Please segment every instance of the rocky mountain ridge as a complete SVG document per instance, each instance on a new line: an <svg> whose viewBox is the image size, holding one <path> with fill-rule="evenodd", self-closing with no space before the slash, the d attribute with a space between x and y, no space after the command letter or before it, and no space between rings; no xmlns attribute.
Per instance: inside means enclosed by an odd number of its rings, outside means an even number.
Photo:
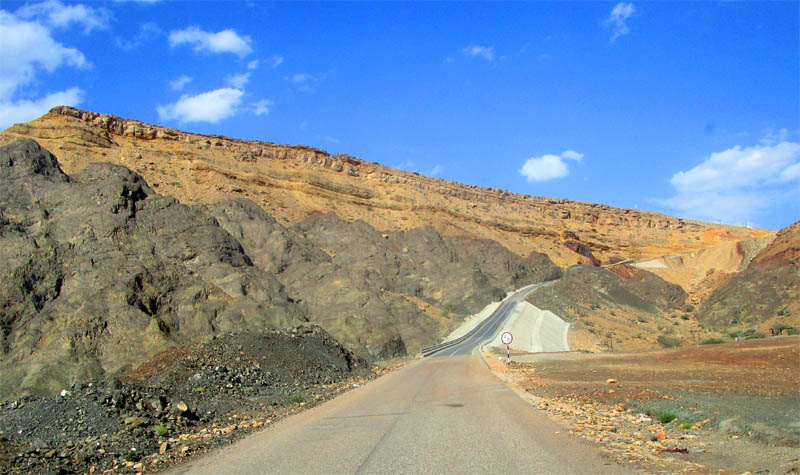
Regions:
<svg viewBox="0 0 800 475"><path fill-rule="evenodd" d="M617 209L605 205L516 194L504 190L461 184L388 167L343 154L333 155L318 149L195 134L98 113L62 106L29 123L17 124L0 133L0 145L21 138L33 138L58 155L62 168L71 175L96 162L121 163L136 172L160 192L188 204L211 204L234 197L249 198L284 225L294 225L314 211L332 211L349 222L360 218L375 228L386 231L407 230L430 225L444 237L462 236L495 240L518 255L528 255L531 251L544 252L559 266L591 261L565 245L569 241L580 243L602 262L617 258L640 260L695 251L729 241L740 241L773 233L768 231L685 220L643 210Z"/></svg>
<svg viewBox="0 0 800 475"><path fill-rule="evenodd" d="M438 340L458 319L513 289L561 276L565 271L553 264L584 264L568 270L556 293L538 303L582 324L591 342L586 347L597 349L607 331L624 333L632 348L653 346L659 331L669 337L672 325L693 333L701 322L680 312L699 303L743 269L765 260L755 255L776 238L770 231L687 221L642 211L618 210L607 206L524 196L434 179L311 148L199 135L59 106L41 118L0 132L0 143L15 142L0 149L0 231L2 348L0 396L20 387L44 391L84 378L117 372L167 347L208 339L221 332L257 330L309 322L319 324L347 347L369 358L392 358ZM681 266L670 272L630 267L628 263L646 258L662 263L673 260L679 254ZM786 311L784 291L769 311ZM782 268L780 278L794 286L793 274ZM32 140L31 136L57 151L58 159ZM724 272L709 274L712 263ZM723 302L720 313L737 303ZM766 259L781 266L786 259Z"/></svg>
<svg viewBox="0 0 800 475"><path fill-rule="evenodd" d="M206 341L221 333L257 331L312 322L321 326L349 348L371 358L390 358L438 341L439 336L449 330L455 315L469 313L521 286L558 277L561 272L545 255L533 253L524 259L492 241L461 238L444 239L431 227L383 233L363 221L348 222L331 213L315 213L290 228L282 225L253 202L240 198L207 205L187 205L156 193L140 175L120 165L96 162L71 177L61 170L57 158L33 140L25 139L0 148L0 398L29 392L50 393L83 380L112 376L168 348Z"/></svg>

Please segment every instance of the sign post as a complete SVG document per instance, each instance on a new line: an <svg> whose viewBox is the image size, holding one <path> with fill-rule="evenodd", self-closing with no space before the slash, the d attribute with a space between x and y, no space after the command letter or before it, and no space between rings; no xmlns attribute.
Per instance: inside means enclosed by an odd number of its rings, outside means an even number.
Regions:
<svg viewBox="0 0 800 475"><path fill-rule="evenodd" d="M501 336L501 342L505 344L506 344L507 350L507 354L506 363L508 364L510 361L510 349L509 345L513 340L513 335L509 332L504 332Z"/></svg>

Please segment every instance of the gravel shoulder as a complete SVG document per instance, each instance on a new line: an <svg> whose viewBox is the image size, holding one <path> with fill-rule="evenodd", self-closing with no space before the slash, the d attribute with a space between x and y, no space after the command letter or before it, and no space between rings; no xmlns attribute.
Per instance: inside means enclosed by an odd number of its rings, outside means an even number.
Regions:
<svg viewBox="0 0 800 475"><path fill-rule="evenodd" d="M800 470L800 337L778 337L774 338L666 350L629 353L539 355L525 363L513 362L507 367L488 354L486 360L496 373L514 387L524 397L562 425L569 433L597 444L618 461L647 473L667 473L681 471L692 473L794 473Z"/></svg>
<svg viewBox="0 0 800 475"><path fill-rule="evenodd" d="M229 444L250 433L267 428L286 417L316 406L393 369L395 364L370 365L341 346L320 328L308 327L226 334L205 343L169 349L112 381L89 381L68 387L55 397L30 396L8 401L0 406L0 473L130 473L159 471L184 462L215 447Z"/></svg>

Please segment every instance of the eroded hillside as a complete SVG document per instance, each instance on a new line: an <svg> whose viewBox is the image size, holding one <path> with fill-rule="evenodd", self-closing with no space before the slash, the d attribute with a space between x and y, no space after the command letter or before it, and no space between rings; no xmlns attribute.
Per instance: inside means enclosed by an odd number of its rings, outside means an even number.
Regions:
<svg viewBox="0 0 800 475"><path fill-rule="evenodd" d="M120 165L96 163L71 176L63 173L55 156L28 138L0 148L0 398L32 392L51 394L74 383L114 375L168 348L206 341L222 333L255 331L313 322L326 329L340 342L361 355L376 358L394 357L438 341L457 315L473 312L512 289L560 276L561 270L541 253L522 258L493 241L455 237L446 240L432 227L384 233L361 221L348 222L331 213L313 214L292 227L283 226L256 204L244 199L228 200L209 205L187 205L156 193L138 174Z"/></svg>
<svg viewBox="0 0 800 475"><path fill-rule="evenodd" d="M21 138L33 138L57 155L66 174L75 174L96 161L122 164L138 173L161 194L172 196L185 204L210 203L240 197L251 199L283 225L291 226L303 220L313 211L333 212L346 221L362 220L382 231L402 231L431 225L444 238L459 236L494 240L518 255L526 256L533 251L546 253L556 264L563 266L589 261L574 251L577 243L589 249L599 260L607 262L613 257L640 260L695 251L728 241L739 241L772 234L768 231L688 221L646 211L613 208L605 205L514 194L504 190L466 185L407 172L341 154L333 155L317 149L193 134L113 116L58 106L44 116L28 123L15 125L0 134L0 145ZM564 245L573 242L572 249Z"/></svg>
<svg viewBox="0 0 800 475"><path fill-rule="evenodd" d="M756 255L743 271L733 276L711 294L698 309L697 316L700 321L709 326L720 329L734 329L738 330L757 329L763 332L800 327L800 221L778 232L773 242Z"/></svg>

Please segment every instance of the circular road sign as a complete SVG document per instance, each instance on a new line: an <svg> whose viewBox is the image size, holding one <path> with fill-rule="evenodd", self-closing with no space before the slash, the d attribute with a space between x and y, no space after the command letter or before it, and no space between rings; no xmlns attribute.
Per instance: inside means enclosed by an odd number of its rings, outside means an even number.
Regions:
<svg viewBox="0 0 800 475"><path fill-rule="evenodd" d="M501 336L501 342L504 344L509 345L513 340L513 335L509 332L503 332Z"/></svg>

